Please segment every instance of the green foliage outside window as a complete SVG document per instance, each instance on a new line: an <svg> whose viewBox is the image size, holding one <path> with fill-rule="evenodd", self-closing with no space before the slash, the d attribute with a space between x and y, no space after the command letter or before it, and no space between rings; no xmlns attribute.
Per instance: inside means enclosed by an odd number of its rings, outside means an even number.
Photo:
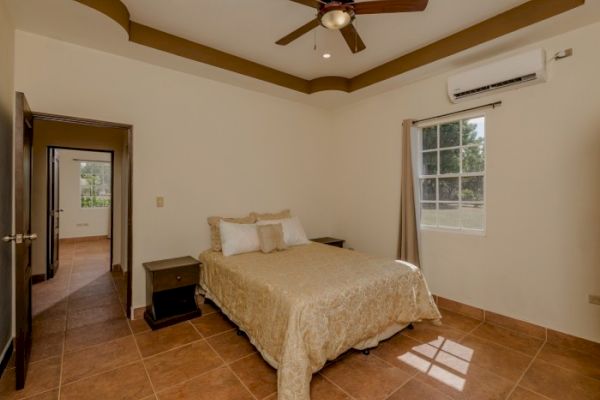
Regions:
<svg viewBox="0 0 600 400"><path fill-rule="evenodd" d="M80 199L82 208L105 208L111 206L111 165L107 162L86 161L80 163Z"/></svg>

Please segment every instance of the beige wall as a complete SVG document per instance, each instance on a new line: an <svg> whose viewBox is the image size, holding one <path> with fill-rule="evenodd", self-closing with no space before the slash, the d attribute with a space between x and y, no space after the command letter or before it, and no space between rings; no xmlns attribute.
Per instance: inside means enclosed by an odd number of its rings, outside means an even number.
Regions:
<svg viewBox="0 0 600 400"><path fill-rule="evenodd" d="M95 236L110 236L111 212L110 207L98 208L81 208L80 182L81 174L81 164L78 160L111 162L111 153L60 149L58 153L59 165L59 199L60 207L63 211L60 217L60 239Z"/></svg>
<svg viewBox="0 0 600 400"><path fill-rule="evenodd" d="M52 121L34 120L33 159L32 194L32 232L38 233L39 238L32 244L32 268L33 274L46 274L46 243L47 175L47 148L51 146L114 151L114 191L113 196L114 216L113 259L113 264L121 264L122 247L126 247L125 239L121 235L121 229L123 218L123 212L121 192L122 180L121 164L123 156L123 137L127 135L127 129L101 128Z"/></svg>
<svg viewBox="0 0 600 400"><path fill-rule="evenodd" d="M541 42L549 56L562 49L573 47L575 56L549 65L549 82L456 105L449 104L446 92L446 73L346 107L336 113L333 139L336 155L333 198L336 203L334 234L345 237L355 249L392 257L396 254L401 154L401 121L406 118L421 118L467 108L495 100L503 100L503 106L487 113L487 230L485 236L427 231L423 232L423 267L432 291L442 296L594 340L600 341L600 307L588 304L587 297L590 293L600 294L600 210L598 206L600 159L600 56L598 48L600 23Z"/></svg>
<svg viewBox="0 0 600 400"><path fill-rule="evenodd" d="M4 203L0 208L0 237L9 234L12 229L12 202L5 203L7 197L11 197L12 190L10 177L12 173L12 131L14 100L14 28L3 0L0 0L0 190L1 194L0 203ZM12 311L14 307L13 300L13 281L12 246L0 242L0 359L4 354L5 348L13 334L14 320Z"/></svg>
<svg viewBox="0 0 600 400"><path fill-rule="evenodd" d="M136 61L30 34L17 32L17 62L16 87L27 94L33 110L133 124L133 306L145 306L145 274L141 264L145 261L190 254L196 256L209 246L209 231L205 219L212 214L243 215L250 211L272 211L288 207L301 218L309 236L327 234L331 229L327 190L331 176L323 174L328 164L326 144L331 124L328 114L318 109ZM165 196L165 208L155 207L155 196Z"/></svg>

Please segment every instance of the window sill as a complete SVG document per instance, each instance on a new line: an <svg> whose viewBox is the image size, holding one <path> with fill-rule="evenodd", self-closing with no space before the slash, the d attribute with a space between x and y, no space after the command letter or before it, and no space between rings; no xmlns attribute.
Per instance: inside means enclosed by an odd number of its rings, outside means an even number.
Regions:
<svg viewBox="0 0 600 400"><path fill-rule="evenodd" d="M485 237L486 235L486 230L464 229L455 229L449 228L435 227L421 226L419 231L426 232L447 233L458 234L462 234L470 236L476 236Z"/></svg>

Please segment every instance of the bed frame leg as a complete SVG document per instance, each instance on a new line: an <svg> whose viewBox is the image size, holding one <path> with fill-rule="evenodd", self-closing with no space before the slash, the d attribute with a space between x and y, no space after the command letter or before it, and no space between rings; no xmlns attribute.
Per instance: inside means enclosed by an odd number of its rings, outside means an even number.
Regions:
<svg viewBox="0 0 600 400"><path fill-rule="evenodd" d="M407 327L407 329L412 330L414 329L414 326L411 322Z"/></svg>
<svg viewBox="0 0 600 400"><path fill-rule="evenodd" d="M369 349L366 349L362 350L362 352L364 355L368 355L370 354L370 350Z"/></svg>
<svg viewBox="0 0 600 400"><path fill-rule="evenodd" d="M239 336L243 336L244 332L239 329L236 329L236 334Z"/></svg>

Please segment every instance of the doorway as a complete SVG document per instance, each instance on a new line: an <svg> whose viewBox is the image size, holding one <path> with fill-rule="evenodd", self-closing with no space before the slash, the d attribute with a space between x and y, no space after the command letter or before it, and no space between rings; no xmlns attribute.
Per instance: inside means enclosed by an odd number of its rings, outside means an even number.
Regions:
<svg viewBox="0 0 600 400"><path fill-rule="evenodd" d="M84 242L96 242L105 243L107 263L107 271L112 271L114 266L113 261L113 229L115 216L113 202L115 168L114 167L114 151L108 149L104 151L80 148L49 146L47 153L47 199L47 265L46 278L52 280L60 266L61 249L72 248L74 244Z"/></svg>

